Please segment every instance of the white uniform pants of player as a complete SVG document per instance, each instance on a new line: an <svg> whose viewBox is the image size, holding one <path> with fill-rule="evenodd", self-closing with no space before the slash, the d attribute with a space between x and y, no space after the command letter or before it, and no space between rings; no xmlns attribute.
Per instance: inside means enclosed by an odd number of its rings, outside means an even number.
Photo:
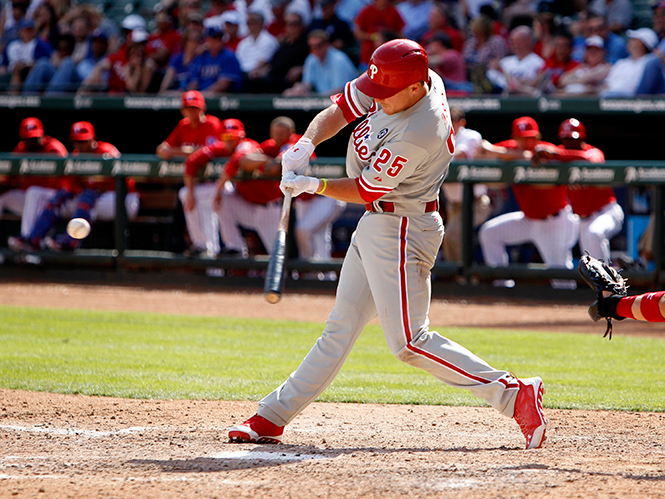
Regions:
<svg viewBox="0 0 665 499"><path fill-rule="evenodd" d="M21 224L21 236L28 238L37 219L47 205L49 201L58 191L54 189L36 186L32 186L26 190L25 201ZM110 221L115 219L115 209L116 193L113 191L108 191L101 194L97 200L94 207L91 211L92 222L99 220ZM140 205L140 201L138 193L128 193L125 199L125 205L128 217L130 220L136 217L138 213ZM78 199L75 197L67 202L61 209L59 215L64 218L71 217L75 210Z"/></svg>
<svg viewBox="0 0 665 499"><path fill-rule="evenodd" d="M247 229L255 230L268 254L272 251L278 228L282 205L282 198L262 206L247 201L236 193L223 196L221 209L218 213L222 240L227 250L232 250L247 254L247 246L240 230L239 225Z"/></svg>
<svg viewBox="0 0 665 499"><path fill-rule="evenodd" d="M213 206L213 202L215 194L215 183L203 183L194 186L194 197L196 201L195 209L189 211L184 210L186 225L193 249L204 251L214 256L220 252L219 231L219 222ZM179 198L184 205L187 192L186 186L179 190ZM224 195L227 192L226 185Z"/></svg>
<svg viewBox="0 0 665 499"><path fill-rule="evenodd" d="M342 267L334 308L330 314L323 333L297 369L284 383L260 402L258 414L278 425L287 425L333 381L366 324L378 315L389 347L398 359L410 365L423 369L450 386L469 389L473 394L485 400L503 414L512 418L518 385L508 372L495 369L463 347L428 329L428 313L431 296L430 272L442 241L443 225L438 211L429 214L406 217L391 214L367 213L360 220Z"/></svg>
<svg viewBox="0 0 665 499"><path fill-rule="evenodd" d="M610 239L621 231L624 219L624 213L620 205L614 201L606 205L600 210L592 214L588 217L580 220L580 248L582 252L588 251L591 256L609 262L610 260Z"/></svg>
<svg viewBox="0 0 665 499"><path fill-rule="evenodd" d="M26 194L24 190L18 189L12 189L0 195L0 217L5 209L6 210L16 215L22 215L24 208Z"/></svg>
<svg viewBox="0 0 665 499"><path fill-rule="evenodd" d="M339 217L346 207L347 203L323 196L316 196L305 201L298 199L295 204L296 221L295 233L300 259L326 260L331 257L332 247L332 224Z"/></svg>
<svg viewBox="0 0 665 499"><path fill-rule="evenodd" d="M576 244L579 232L579 217L573 214L570 206L567 206L556 215L540 220L527 218L522 211L504 214L490 220L483 225L479 232L479 239L486 264L493 267L508 266L509 260L506 246L521 244L531 242L536 246L544 263L552 268L573 268L572 248Z"/></svg>

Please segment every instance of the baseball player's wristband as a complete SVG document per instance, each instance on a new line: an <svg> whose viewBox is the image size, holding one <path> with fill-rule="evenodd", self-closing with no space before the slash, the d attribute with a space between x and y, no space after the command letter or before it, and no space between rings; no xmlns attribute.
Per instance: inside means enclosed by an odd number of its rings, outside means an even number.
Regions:
<svg viewBox="0 0 665 499"><path fill-rule="evenodd" d="M317 191L316 194L323 194L327 187L327 179L323 178L321 180L323 184L323 186L320 191Z"/></svg>

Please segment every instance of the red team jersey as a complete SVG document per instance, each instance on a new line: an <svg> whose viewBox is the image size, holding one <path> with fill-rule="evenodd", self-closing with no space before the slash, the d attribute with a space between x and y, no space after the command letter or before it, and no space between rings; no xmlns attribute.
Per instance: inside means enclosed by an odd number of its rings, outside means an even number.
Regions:
<svg viewBox="0 0 665 499"><path fill-rule="evenodd" d="M159 50L162 49L166 51L170 54L174 53L176 49L180 44L181 38L179 33L174 29L161 33L154 33L150 35L147 41L145 51L146 56L150 56Z"/></svg>
<svg viewBox="0 0 665 499"><path fill-rule="evenodd" d="M221 140L222 128L221 120L211 115L205 115L205 120L195 127L190 126L190 122L188 118L183 118L174 129L164 142L173 147L191 146L195 148L198 148L213 144Z"/></svg>
<svg viewBox="0 0 665 499"><path fill-rule="evenodd" d="M601 187L586 185L570 185L567 189L570 202L574 212L582 218L586 218L595 212L601 209L609 203L617 201L612 187ZM601 150L588 144L584 143L581 150L572 150L559 146L556 154L552 159L559 161L588 161L592 163L604 163L605 159L604 154Z"/></svg>
<svg viewBox="0 0 665 499"><path fill-rule="evenodd" d="M25 190L29 187L34 186L39 186L47 188L59 189L65 187L67 184L64 177L51 177L32 175L22 175L20 179L19 186L20 190ZM37 153L42 154L47 154L56 155L62 157L66 157L68 152L65 146L55 138L45 135L42 139L41 147ZM26 150L24 141L20 141L11 152L19 154L32 154Z"/></svg>
<svg viewBox="0 0 665 499"><path fill-rule="evenodd" d="M512 189L518 204L521 210L527 218L541 220L553 215L555 215L569 204L567 198L566 187L562 185L554 186L541 186L522 184L513 184ZM494 145L510 149L517 149L517 142L512 139L500 142ZM537 144L552 147L557 147L550 143L541 141Z"/></svg>
<svg viewBox="0 0 665 499"><path fill-rule="evenodd" d="M82 153L75 148L72 153L73 155L84 154L106 155L107 157L117 158L121 155L118 149L113 145L107 142L101 141L97 141L97 146L91 153ZM115 180L112 178L107 178L99 179L91 178L86 181L86 187L92 189L102 192L115 191ZM135 192L136 190L134 179L128 178L127 177L126 182L129 192Z"/></svg>

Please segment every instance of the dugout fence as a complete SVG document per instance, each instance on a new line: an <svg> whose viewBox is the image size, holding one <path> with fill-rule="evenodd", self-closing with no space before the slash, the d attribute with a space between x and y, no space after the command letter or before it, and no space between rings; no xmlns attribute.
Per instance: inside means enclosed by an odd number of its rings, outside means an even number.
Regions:
<svg viewBox="0 0 665 499"><path fill-rule="evenodd" d="M500 269L479 264L474 256L473 187L475 183L507 185L515 183L581 185L610 185L616 187L649 187L653 193L651 201L653 217L653 268L646 270L629 270L625 275L638 285L660 287L665 281L663 265L663 231L665 176L665 161L609 161L603 164L575 163L551 163L537 167L525 162L472 161L474 162L452 162L446 182L459 182L463 184L462 218L462 262L437 261L432 273L439 278L471 283L487 280L508 278L530 280L567 279L580 280L576 270L549 268L541 264L514 264ZM124 202L117 202L110 249L84 248L71 253L39 252L27 257L48 265L100 266L126 272L136 268L173 269L196 269L261 270L267 267L268 257L259 255L248 259L188 258L177 252L128 247L128 240L138 232L149 233L173 223L173 216L143 216L129 223ZM119 159L104 159L97 156L80 155L63 158L40 155L22 156L0 153L0 175L11 177L19 175L66 175L114 177L118 201L124 200L127 193L126 181L128 177L154 185L170 185L177 188L182 182L184 163L177 161L164 161L152 155L124 155ZM288 258L287 268L301 272L317 272L340 271L342 258L333 258L327 261L312 261ZM319 177L336 178L344 176L344 158L320 158L311 164L311 174ZM6 239L0 242L0 254L7 265L25 263L26 255L15 254L5 247ZM209 179L217 179L223 168L223 160L207 164L204 175ZM155 193L145 192L145 200ZM356 205L355 212L362 213L362 208Z"/></svg>

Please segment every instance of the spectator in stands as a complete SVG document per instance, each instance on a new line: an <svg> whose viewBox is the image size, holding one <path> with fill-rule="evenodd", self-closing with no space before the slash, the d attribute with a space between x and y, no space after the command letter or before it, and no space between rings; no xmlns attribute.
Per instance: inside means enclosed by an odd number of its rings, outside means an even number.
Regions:
<svg viewBox="0 0 665 499"><path fill-rule="evenodd" d="M464 0L463 4L464 6L464 16L469 19L474 19L478 17L481 13L480 9L485 5L491 4L491 0Z"/></svg>
<svg viewBox="0 0 665 499"><path fill-rule="evenodd" d="M200 167L207 163L207 161L194 168L187 165L184 176L184 187L179 190L179 197L183 206L187 228L191 244L186 253L189 256L214 256L220 252L218 222L212 208L215 186L210 182L195 182ZM222 133L222 125L219 119L206 113L206 106L204 96L199 91L187 91L181 95L181 111L183 118L165 140L157 147L156 154L164 160L183 159L195 151L220 140Z"/></svg>
<svg viewBox="0 0 665 499"><path fill-rule="evenodd" d="M338 0L320 0L321 16L315 19L310 23L309 30L311 31L319 29L326 31L329 35L331 45L337 49L342 51L348 55L355 64L357 62L358 54L358 49L357 44L349 23L345 20L339 17L335 10Z"/></svg>
<svg viewBox="0 0 665 499"><path fill-rule="evenodd" d="M559 80L562 74L572 70L578 66L578 62L571 59L572 47L572 38L569 33L562 31L555 36L555 50L551 57L546 62L540 73L539 78L541 80L540 87L544 93L553 93L560 88Z"/></svg>
<svg viewBox="0 0 665 499"><path fill-rule="evenodd" d="M58 36L60 33L58 26L56 14L54 8L48 3L41 3L35 11L33 18L37 33L37 37L46 43L55 48L57 45Z"/></svg>
<svg viewBox="0 0 665 499"><path fill-rule="evenodd" d="M612 66L600 94L603 97L633 97L639 95L652 95L665 93L665 78L661 61L653 52L658 43L658 38L655 32L649 28L641 28L637 30L628 30L626 33L629 39L628 46L630 57L620 60Z"/></svg>
<svg viewBox="0 0 665 499"><path fill-rule="evenodd" d="M586 41L592 34L589 27L588 16L587 11L582 11L570 22L569 29L573 37L573 49L571 57L578 62L585 61Z"/></svg>
<svg viewBox="0 0 665 499"><path fill-rule="evenodd" d="M264 28L264 19L262 14L258 12L250 12L247 17L247 24L249 32L248 36L239 42L235 53L240 65L240 67L246 78L255 79L259 77L270 64L271 59L279 47L279 41Z"/></svg>
<svg viewBox="0 0 665 499"><path fill-rule="evenodd" d="M357 15L367 5L371 4L371 0L338 0L335 9L337 16L348 23L352 27L354 26Z"/></svg>
<svg viewBox="0 0 665 499"><path fill-rule="evenodd" d="M567 197L566 186L535 185L515 183L511 187L521 211L504 214L489 220L480 227L479 236L481 247L486 264L493 267L506 267L509 263L509 256L506 250L507 246L532 242L536 247L544 263L552 268L573 268L572 249L576 243L579 231L579 219L573 213ZM550 143L541 142L538 124L530 117L520 117L513 122L511 139L493 145L483 141L483 156L511 161L517 159L531 159L536 146L546 146L557 147ZM570 289L575 287L575 281L559 280L552 279L552 287ZM511 287L515 285L514 280L495 280L494 286Z"/></svg>
<svg viewBox="0 0 665 499"><path fill-rule="evenodd" d="M421 39L428 29L428 21L431 15L433 8L433 2L430 0L405 0L398 3L396 7L405 24L402 31L405 37L417 41Z"/></svg>
<svg viewBox="0 0 665 499"><path fill-rule="evenodd" d="M181 36L174 27L172 18L166 11L160 11L155 16L156 29L150 35L147 41L145 51L146 56L154 61L158 70L164 71L172 56L181 42Z"/></svg>
<svg viewBox="0 0 665 499"><path fill-rule="evenodd" d="M209 6L208 10L205 15L206 18L212 18L221 16L224 13L233 8L233 2L230 0L210 0Z"/></svg>
<svg viewBox="0 0 665 499"><path fill-rule="evenodd" d="M535 41L533 48L533 52L539 56L544 60L548 60L553 55L555 48L555 36L558 27L553 14L548 12L542 12L537 15L533 23L533 33Z"/></svg>
<svg viewBox="0 0 665 499"><path fill-rule="evenodd" d="M565 94L580 95L578 94L597 95L603 83L609 73L611 66L605 59L605 52L603 39L599 36L595 35L588 38L586 42L586 54L584 62L573 69L561 75L559 82L561 88L560 93Z"/></svg>
<svg viewBox="0 0 665 499"><path fill-rule="evenodd" d="M604 41L606 53L606 60L611 64L613 64L619 60L628 57L627 46L626 42L623 37L609 30L605 19L603 16L595 15L590 15L588 21L588 26L590 35L597 35L602 37Z"/></svg>
<svg viewBox="0 0 665 499"><path fill-rule="evenodd" d="M421 37L421 45L425 46L432 40L434 36L440 33L444 33L450 40L453 49L461 53L463 49L464 39L460 31L451 26L449 20L449 15L450 9L447 3L437 1L433 4L428 21L429 30Z"/></svg>
<svg viewBox="0 0 665 499"><path fill-rule="evenodd" d="M16 154L45 154L66 157L67 153L65 146L56 139L45 135L42 123L38 118L30 117L22 120L19 129L20 142L15 147L12 152ZM2 185L5 189L0 196L0 218L4 209L16 215L23 216L26 196L26 190L33 185L47 186L54 181L53 177L20 175L4 181Z"/></svg>
<svg viewBox="0 0 665 499"><path fill-rule="evenodd" d="M510 43L513 54L505 57L498 61L490 61L491 68L486 75L497 87L501 88L504 93L511 94L536 95L539 90L538 74L545 67L545 61L539 56L533 52L533 36L531 28L527 26L519 26L510 32Z"/></svg>
<svg viewBox="0 0 665 499"><path fill-rule="evenodd" d="M105 16L95 5L85 2L77 5L69 9L59 20L59 28L61 32L71 32L73 23L75 19L81 17L87 20L86 32L88 36L96 30L101 30L107 35L109 51L111 53L115 52L119 47L121 42L121 35L127 36L134 29L141 29L146 30L146 24L143 18L135 14L126 17L123 21L123 25L122 34L115 22ZM80 57L86 57L85 46L81 50ZM133 25L132 29L124 27L129 25Z"/></svg>
<svg viewBox="0 0 665 499"><path fill-rule="evenodd" d="M630 0L592 0L587 8L591 13L602 16L606 19L609 30L618 34L623 33L631 24L633 16L633 8Z"/></svg>
<svg viewBox="0 0 665 499"><path fill-rule="evenodd" d="M457 94L462 95L473 93L473 85L466 79L466 68L464 60L461 54L452 47L452 43L447 34L443 32L439 32L431 37L429 41L425 46L427 53L430 67L442 77L449 96Z"/></svg>
<svg viewBox="0 0 665 499"><path fill-rule="evenodd" d="M109 39L106 33L100 29L98 29L91 35L90 50L85 59L78 64L77 69L77 73L78 81L69 83L67 83L67 88L72 88L74 83L78 85L87 78L97 64L107 56L109 52Z"/></svg>
<svg viewBox="0 0 665 499"><path fill-rule="evenodd" d="M516 0L502 9L501 16L502 22L507 26L510 31L521 25L526 25L531 26L538 13L539 3L528 0Z"/></svg>
<svg viewBox="0 0 665 499"><path fill-rule="evenodd" d="M309 54L309 49L306 32L300 15L293 13L286 15L286 30L284 39L273 56L268 66L263 66L257 73L257 77L248 81L247 90L254 93L281 93L301 79L304 62Z"/></svg>
<svg viewBox="0 0 665 499"><path fill-rule="evenodd" d="M175 91L179 95L186 90L192 78L192 64L195 58L203 52L205 48L201 43L201 34L196 30L189 30L189 28L181 38L182 50L172 56L163 79L160 86L160 93L165 93Z"/></svg>
<svg viewBox="0 0 665 499"><path fill-rule="evenodd" d="M498 61L508 55L508 46L505 40L500 36L494 35L492 31L493 27L492 21L489 17L481 15L473 19L470 23L471 36L465 41L462 53L466 63L469 74L469 78L473 85L476 93L489 93L496 92L497 87L487 78L486 73L492 61Z"/></svg>
<svg viewBox="0 0 665 499"><path fill-rule="evenodd" d="M55 49L50 58L42 58L36 62L26 77L23 88L23 93L38 93L44 91L48 85L51 92L71 92L76 90L76 88L68 88L66 85L72 82L76 81L76 64L72 56L74 51L75 41L74 37L70 34L63 34L59 36ZM57 72L59 78L51 88L51 83Z"/></svg>
<svg viewBox="0 0 665 499"><path fill-rule="evenodd" d="M271 0L272 8L272 20L268 26L267 30L281 42L287 37L287 21L286 16L289 14L295 14L299 16L303 25L308 26L311 20L311 6L308 0Z"/></svg>
<svg viewBox="0 0 665 499"><path fill-rule="evenodd" d="M246 26L248 17L250 12L258 12L263 16L264 22L264 26L268 26L273 20L272 8L270 0L235 0L233 4L236 12L239 14L241 26Z"/></svg>
<svg viewBox="0 0 665 499"><path fill-rule="evenodd" d="M234 54L224 47L223 37L224 33L217 27L211 26L206 29L205 37L207 49L193 61L192 80L188 85L188 89L197 89L209 95L238 91L242 84L242 73L237 59Z"/></svg>
<svg viewBox="0 0 665 499"><path fill-rule="evenodd" d="M185 25L192 16L196 16L200 15L203 19L202 5L200 0L181 0L180 3L179 16L179 20L178 25L181 26Z"/></svg>
<svg viewBox="0 0 665 499"><path fill-rule="evenodd" d="M665 0L661 0L653 6L653 28L659 39L659 43L654 50L654 52L661 60L665 65Z"/></svg>
<svg viewBox="0 0 665 499"><path fill-rule="evenodd" d="M405 25L404 21L396 8L392 5L391 0L374 0L372 3L361 9L355 21L354 30L355 37L360 41L360 64L359 69L365 70L372 54L375 48L374 41L377 31L391 31L401 36Z"/></svg>
<svg viewBox="0 0 665 499"><path fill-rule="evenodd" d="M308 34L308 44L311 52L305 60L302 78L302 82L296 82L293 87L285 90L284 94L292 96L305 95L311 92L322 95L333 95L342 92L346 83L358 76L358 71L346 54L330 45L328 33L322 30L314 30Z"/></svg>
<svg viewBox="0 0 665 499"><path fill-rule="evenodd" d="M463 184L446 182L442 186L445 199L445 229L446 235L442 245L446 262L462 262L462 216ZM464 111L459 108L450 108L451 119L455 135L455 160L474 160L480 151L483 139L480 133L474 130L466 128L466 120ZM473 227L476 228L486 221L491 211L491 205L487 187L482 184L474 184Z"/></svg>
<svg viewBox="0 0 665 499"><path fill-rule="evenodd" d="M130 33L127 41L118 51L105 57L96 65L81 85L80 91L90 91L108 89L109 93L142 93L146 91L151 81L155 68L154 61L145 57L145 45L149 35L145 30L137 29ZM104 78L108 72L108 79Z"/></svg>
<svg viewBox="0 0 665 499"><path fill-rule="evenodd" d="M72 59L75 64L77 64L83 60L88 55L90 43L90 37L93 31L92 25L88 17L82 16L77 16L72 21L69 31L75 40L75 44L74 51L72 55Z"/></svg>
<svg viewBox="0 0 665 499"><path fill-rule="evenodd" d="M5 2L5 6L0 22L4 21L0 27L0 50L4 50L9 42L18 39L19 35L19 25L22 20L27 19L26 14L28 10L28 2L18 1L13 1L10 8L10 2Z"/></svg>
<svg viewBox="0 0 665 499"><path fill-rule="evenodd" d="M235 53L239 43L246 34L247 30L247 26L241 26L241 22L239 14L234 10L228 10L220 16L221 24L225 33L224 34L224 42L227 49ZM241 37L241 29L244 34Z"/></svg>
<svg viewBox="0 0 665 499"><path fill-rule="evenodd" d="M24 19L18 24L19 32L19 38L10 42L4 49L0 63L0 90L9 88L12 92L19 92L27 75L35 63L42 58L49 59L51 52L50 47L42 41L36 38L35 26L33 21Z"/></svg>

